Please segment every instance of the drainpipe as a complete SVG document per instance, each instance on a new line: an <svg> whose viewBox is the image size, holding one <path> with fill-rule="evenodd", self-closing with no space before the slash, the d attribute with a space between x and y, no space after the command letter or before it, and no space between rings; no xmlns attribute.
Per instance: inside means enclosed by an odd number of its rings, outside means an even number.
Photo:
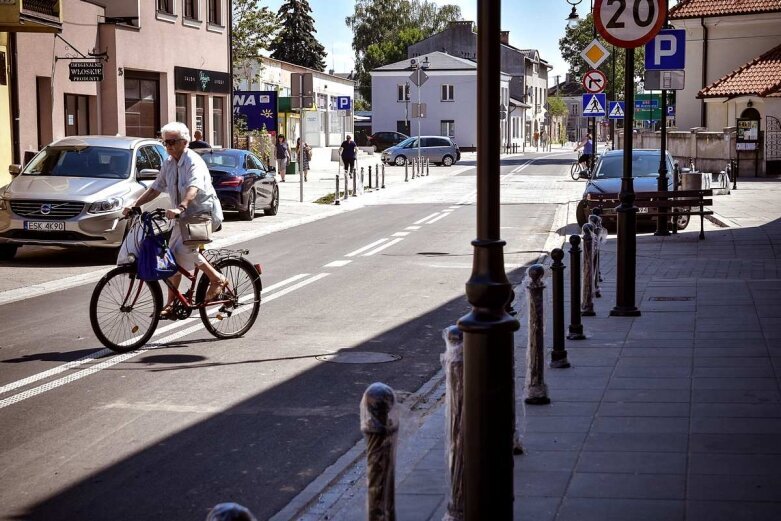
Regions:
<svg viewBox="0 0 781 521"><path fill-rule="evenodd" d="M707 88L708 52L708 29L704 22L704 16L701 19L701 24L703 31L703 45L702 52L703 50L702 67L702 89ZM705 99L701 99L701 121L700 126L707 128L707 113Z"/></svg>
<svg viewBox="0 0 781 521"><path fill-rule="evenodd" d="M234 127L233 123L234 117L233 105L234 87L233 81L234 81L233 55L232 48L233 3L233 2L228 0L227 4L228 12L228 48L229 70L230 77L229 92L229 97L228 104L226 108L230 112L229 123L229 147L234 148Z"/></svg>
<svg viewBox="0 0 781 521"><path fill-rule="evenodd" d="M20 141L20 120L19 97L18 92L19 84L18 65L17 36L15 32L8 32L9 37L8 42L10 61L10 83L9 81L12 125L11 133L12 135L12 164L21 164Z"/></svg>

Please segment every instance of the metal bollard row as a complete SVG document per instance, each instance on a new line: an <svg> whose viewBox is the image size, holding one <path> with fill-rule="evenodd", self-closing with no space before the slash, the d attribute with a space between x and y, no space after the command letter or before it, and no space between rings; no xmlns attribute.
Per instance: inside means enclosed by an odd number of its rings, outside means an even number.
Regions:
<svg viewBox="0 0 781 521"><path fill-rule="evenodd" d="M594 244L594 293L596 298L601 298L601 291L600 284L603 280L601 275L600 262L600 254L602 245L607 241L607 230L603 227L601 218L597 212L600 209L594 209L594 213L589 216L589 223L594 226L595 239Z"/></svg>
<svg viewBox="0 0 781 521"><path fill-rule="evenodd" d="M563 250L557 248L551 251L551 257L553 261L551 266L552 280L552 290L553 296L552 300L553 314L553 345L550 366L552 368L569 368L570 364L567 358L567 352L565 348L564 331L564 271L565 267L562 261L564 254Z"/></svg>
<svg viewBox="0 0 781 521"><path fill-rule="evenodd" d="M382 184L381 188L384 189L385 189L385 165L383 162L382 167Z"/></svg>
<svg viewBox="0 0 781 521"><path fill-rule="evenodd" d="M372 167L370 164L368 167L368 188L371 189L372 189Z"/></svg>
<svg viewBox="0 0 781 521"><path fill-rule="evenodd" d="M581 248L580 250L581 238L577 235L573 235L569 237L570 249L570 266L571 270L570 275L571 279L570 298L570 318L569 333L566 339L575 340L582 340L586 338L583 332L583 328L581 320Z"/></svg>
<svg viewBox="0 0 781 521"><path fill-rule="evenodd" d="M334 201L334 205L340 205L340 174L336 174L336 185Z"/></svg>
<svg viewBox="0 0 781 521"><path fill-rule="evenodd" d="M367 449L367 479L368 483L367 504L368 521L395 521L395 458L396 454L399 416L394 392L392 388L382 383L373 383L364 392L361 402L361 430L365 436Z"/></svg>
<svg viewBox="0 0 781 521"><path fill-rule="evenodd" d="M587 223L582 226L583 240L583 268L581 316L595 316L593 301L594 295L594 253L595 233L594 227L591 223Z"/></svg>

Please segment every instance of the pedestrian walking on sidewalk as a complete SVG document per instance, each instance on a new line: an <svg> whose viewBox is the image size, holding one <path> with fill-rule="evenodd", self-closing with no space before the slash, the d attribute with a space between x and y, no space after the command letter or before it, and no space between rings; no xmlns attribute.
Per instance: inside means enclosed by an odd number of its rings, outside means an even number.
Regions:
<svg viewBox="0 0 781 521"><path fill-rule="evenodd" d="M277 136L277 142L275 148L275 155L277 167L277 172L281 177L281 182L285 182L285 178L287 166L291 158L290 148L286 140L284 135L281 134Z"/></svg>
<svg viewBox="0 0 781 521"><path fill-rule="evenodd" d="M312 151L311 147L306 142L302 142L301 138L299 137L296 142L297 160L300 166L304 182L308 181L308 171L310 167L310 163Z"/></svg>
<svg viewBox="0 0 781 521"><path fill-rule="evenodd" d="M350 135L347 135L345 140L341 145L339 150L345 170L345 174L353 174L355 170L355 164L357 153L357 144L352 140Z"/></svg>

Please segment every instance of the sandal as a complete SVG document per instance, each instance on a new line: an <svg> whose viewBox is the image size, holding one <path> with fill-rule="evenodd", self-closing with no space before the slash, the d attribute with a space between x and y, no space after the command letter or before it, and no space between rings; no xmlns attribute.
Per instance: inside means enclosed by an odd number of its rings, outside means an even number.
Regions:
<svg viewBox="0 0 781 521"><path fill-rule="evenodd" d="M205 301L210 301L216 299L225 290L228 285L228 278L223 277L217 282L212 282L209 286L208 290L205 296Z"/></svg>
<svg viewBox="0 0 781 521"><path fill-rule="evenodd" d="M176 320L173 311L173 304L169 303L163 308L159 314L159 320Z"/></svg>

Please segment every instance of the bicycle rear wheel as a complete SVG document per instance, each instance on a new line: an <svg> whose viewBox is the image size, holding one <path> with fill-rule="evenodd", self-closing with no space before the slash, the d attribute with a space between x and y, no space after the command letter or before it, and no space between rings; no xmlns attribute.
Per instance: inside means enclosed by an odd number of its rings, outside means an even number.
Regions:
<svg viewBox="0 0 781 521"><path fill-rule="evenodd" d="M261 296L261 283L260 276L254 266L247 259L228 258L216 262L214 267L222 273L229 281L228 289L215 300L215 304L205 306L200 308L200 315L205 327L213 336L224 339L242 336L251 328L258 316ZM210 282L205 275L200 278L196 294L196 302L203 302Z"/></svg>
<svg viewBox="0 0 781 521"><path fill-rule="evenodd" d="M94 290L90 302L89 313L92 329L98 339L103 345L116 352L122 353L130 351L142 346L150 339L157 326L162 305L162 294L159 284L154 281L143 281L138 278L134 266L120 266L110 271L99 281Z"/></svg>
<svg viewBox="0 0 781 521"><path fill-rule="evenodd" d="M570 174L573 180L577 180L576 181L580 179L581 166L576 160L571 167Z"/></svg>

